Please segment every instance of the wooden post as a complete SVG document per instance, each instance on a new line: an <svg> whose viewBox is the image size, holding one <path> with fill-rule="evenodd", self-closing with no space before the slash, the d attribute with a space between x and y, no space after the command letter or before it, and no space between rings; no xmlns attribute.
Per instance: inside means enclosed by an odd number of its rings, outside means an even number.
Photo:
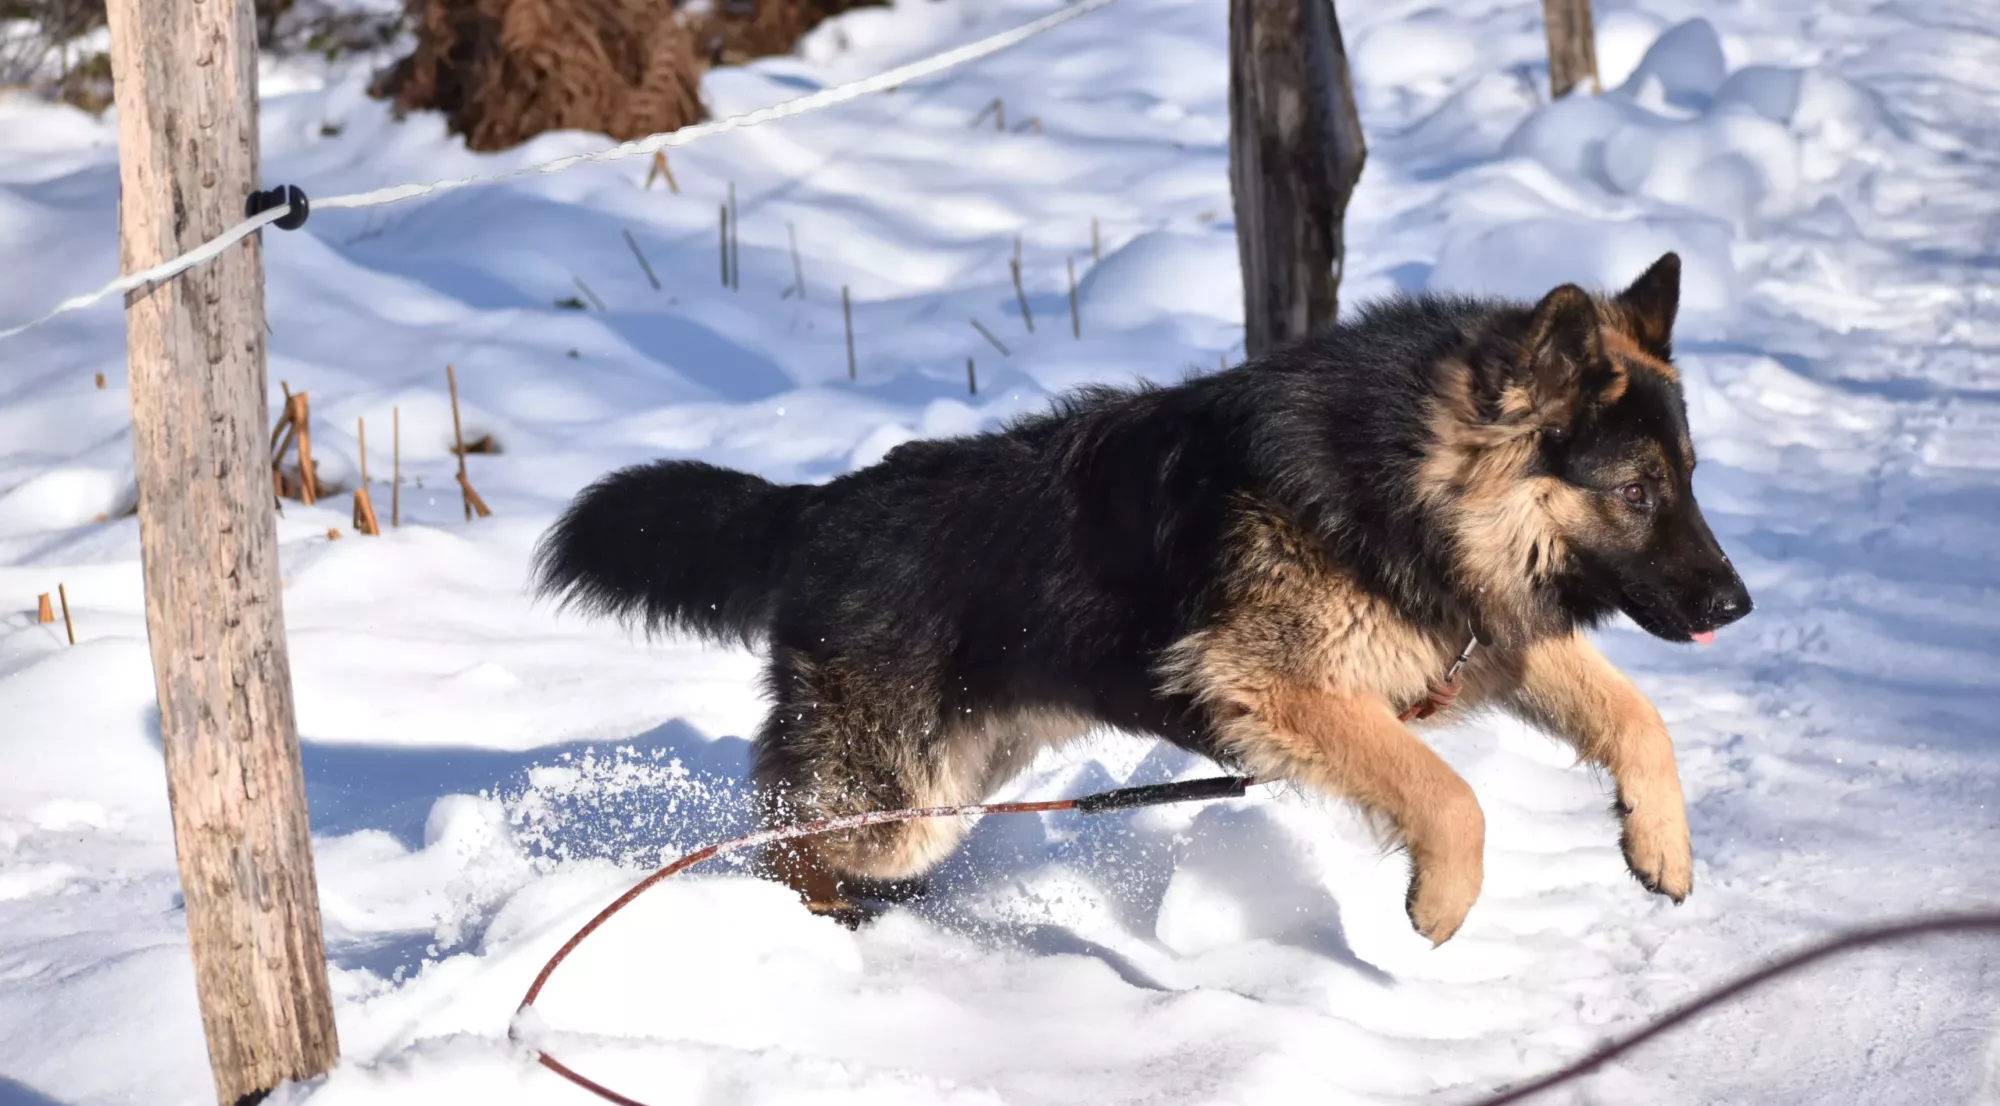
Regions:
<svg viewBox="0 0 2000 1106"><path fill-rule="evenodd" d="M175 279L128 295L126 320L145 607L186 922L217 1101L225 1106L255 1100L285 1079L305 1079L328 1071L338 1056L289 674L266 432L266 341L260 235ZM119 141L121 268L132 273L192 248L244 218L246 199L258 185L256 17L250 0L212 0L190 5L110 0L108 14Z"/></svg>
<svg viewBox="0 0 2000 1106"><path fill-rule="evenodd" d="M49 624L55 621L50 593L41 593L38 597L38 603L37 622L43 624Z"/></svg>
<svg viewBox="0 0 2000 1106"><path fill-rule="evenodd" d="M1591 0L1543 0L1546 33L1548 45L1551 99L1560 99L1588 78L1594 93L1601 93L1595 50Z"/></svg>
<svg viewBox="0 0 2000 1106"><path fill-rule="evenodd" d="M1252 358L1279 343L1331 324L1338 314L1338 287L1344 263L1343 219L1347 203L1365 162L1365 148L1344 48L1332 0L1230 0L1230 173L1245 297L1246 350Z"/></svg>
<svg viewBox="0 0 2000 1106"><path fill-rule="evenodd" d="M73 646L77 643L74 631L74 626L66 594L66 585L59 583L58 591L68 643Z"/></svg>

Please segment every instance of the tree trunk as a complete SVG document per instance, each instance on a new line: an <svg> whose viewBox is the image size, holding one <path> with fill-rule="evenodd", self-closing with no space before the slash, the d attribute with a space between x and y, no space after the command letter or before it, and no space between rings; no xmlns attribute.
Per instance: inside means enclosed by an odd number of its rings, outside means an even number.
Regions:
<svg viewBox="0 0 2000 1106"><path fill-rule="evenodd" d="M1544 0L1545 24L1548 45L1551 97L1558 100L1587 79L1594 94L1602 91L1598 76L1590 0Z"/></svg>
<svg viewBox="0 0 2000 1106"><path fill-rule="evenodd" d="M1343 216L1367 155L1333 0L1230 0L1230 174L1245 298L1246 353L1253 358L1278 344L1331 324L1338 314L1338 287L1344 264Z"/></svg>
<svg viewBox="0 0 2000 1106"><path fill-rule="evenodd" d="M327 978L284 635L268 451L261 246L255 235L209 263L127 299L128 345L146 611L186 918L218 1102L229 1106L256 1098L283 1080L324 1073L339 1055ZM198 244L240 220L258 174L256 22L251 0L208 0L192 4L112 0L109 11L120 155L122 265L127 272L148 267Z"/></svg>

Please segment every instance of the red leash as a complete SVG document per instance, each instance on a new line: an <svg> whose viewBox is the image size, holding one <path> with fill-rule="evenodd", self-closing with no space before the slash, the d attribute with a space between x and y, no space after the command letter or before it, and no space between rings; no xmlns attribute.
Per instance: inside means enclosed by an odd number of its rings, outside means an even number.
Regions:
<svg viewBox="0 0 2000 1106"><path fill-rule="evenodd" d="M593 932L649 889L684 870L714 858L746 849L825 833L883 824L941 817L1037 813L1070 810L1090 814L1155 805L1241 796L1258 781L1249 777L1211 777L1175 783L1124 788L1070 799L980 804L885 811L816 820L754 832L699 849L654 872L595 915L554 954L537 975L522 1000L509 1031L510 1039L518 1040L519 1015L530 1008L558 966ZM570 1069L544 1051L535 1050L539 1063L605 1100L625 1106L645 1106Z"/></svg>
<svg viewBox="0 0 2000 1106"><path fill-rule="evenodd" d="M668 878L709 859L746 849L828 832L936 817L1036 813L1069 810L1090 814L1155 805L1241 796L1258 780L1246 777L1214 777L1169 784L1126 788L1076 798L887 811L818 820L755 832L699 849L654 872L595 915L550 958L529 986L509 1030L509 1038L518 1041L519 1015L531 1007L559 965L592 933L643 893ZM1714 1007L1756 987L1842 952L1942 933L2000 933L2000 911L1952 915L1939 915L1847 932L1754 971L1714 989L1624 1037L1611 1042L1563 1068L1465 1106L1507 1106L1587 1074L1620 1055ZM578 1073L542 1050L534 1049L539 1064L606 1101L625 1106L647 1106Z"/></svg>

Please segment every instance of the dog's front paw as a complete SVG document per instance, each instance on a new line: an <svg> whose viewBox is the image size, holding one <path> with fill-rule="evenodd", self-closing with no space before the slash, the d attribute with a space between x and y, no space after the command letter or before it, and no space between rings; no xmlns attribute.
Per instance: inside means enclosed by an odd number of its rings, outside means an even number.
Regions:
<svg viewBox="0 0 2000 1106"><path fill-rule="evenodd" d="M1413 876L1406 899L1406 912L1415 930L1435 947L1450 939L1460 928L1479 894L1481 874L1475 870L1469 874L1454 872L1442 879L1420 868Z"/></svg>
<svg viewBox="0 0 2000 1106"><path fill-rule="evenodd" d="M1406 899L1406 912L1415 930L1437 946L1455 935L1481 891L1483 875L1484 816L1469 788L1461 786L1458 794L1436 804L1420 835L1414 835L1408 842L1412 859L1412 875Z"/></svg>
<svg viewBox="0 0 2000 1106"><path fill-rule="evenodd" d="M1693 882L1691 844L1687 821L1679 803L1674 802L1670 809L1626 810L1623 814L1622 850L1631 873L1648 890L1668 897L1679 905L1691 891Z"/></svg>

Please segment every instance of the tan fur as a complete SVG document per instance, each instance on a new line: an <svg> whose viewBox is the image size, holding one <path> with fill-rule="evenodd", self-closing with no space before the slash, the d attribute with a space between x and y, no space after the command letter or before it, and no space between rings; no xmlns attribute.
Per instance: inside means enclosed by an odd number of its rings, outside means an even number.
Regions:
<svg viewBox="0 0 2000 1106"><path fill-rule="evenodd" d="M1632 321L1630 313L1621 308L1612 308L1605 317L1612 322L1604 331L1606 351L1612 355L1612 361L1621 380L1627 380L1631 371L1651 372L1677 383L1680 378L1673 364L1649 354L1629 332L1617 329L1618 325L1630 328L1640 325ZM1689 458L1694 456L1692 443L1683 435L1678 442L1682 455ZM1620 385L1617 395L1606 395L1602 397L1604 403L1612 403L1623 394L1624 385Z"/></svg>
<svg viewBox="0 0 2000 1106"><path fill-rule="evenodd" d="M859 803L833 796L812 796L807 799L818 816L906 806L935 807L979 802L1028 766L1041 750L1081 735L1091 727L1088 720L1058 711L1035 710L1003 716L987 715L958 725L946 740L934 746L945 754L940 761L900 765L903 790L897 799ZM773 873L792 886L811 909L828 914L852 910L840 886L855 876L867 881L897 881L920 875L944 859L960 842L971 823L964 818L932 818L815 837L784 847L772 858Z"/></svg>
<svg viewBox="0 0 2000 1106"><path fill-rule="evenodd" d="M1605 767L1613 778L1624 814L1624 847L1631 869L1648 887L1680 901L1690 892L1692 881L1690 839L1672 743L1662 718L1641 692L1579 633L1531 644L1520 653L1521 681L1509 704L1523 719L1571 743L1585 759Z"/></svg>
<svg viewBox="0 0 2000 1106"><path fill-rule="evenodd" d="M1387 603L1365 591L1352 575L1331 565L1310 536L1273 507L1247 502L1241 510L1233 537L1235 561L1229 572L1227 611L1211 626L1185 638L1170 649L1161 671L1165 688L1204 701L1295 686L1340 695L1371 693L1402 705L1417 700L1463 646L1465 640L1423 633L1410 626Z"/></svg>
<svg viewBox="0 0 2000 1106"><path fill-rule="evenodd" d="M1204 712L1221 749L1260 779L1287 779L1353 802L1382 818L1413 858L1407 911L1418 930L1437 943L1456 932L1480 892L1484 817L1470 787L1396 717L1420 699L1465 645L1475 617L1489 643L1470 659L1455 704L1432 723L1497 703L1561 738L1612 774L1622 806L1627 863L1648 887L1681 900L1692 884L1688 831L1673 750L1662 720L1642 694L1577 633L1547 589L1576 546L1610 549L1629 536L1632 517L1611 498L1536 472L1544 435L1569 427L1581 404L1622 400L1639 372L1675 377L1671 366L1644 351L1625 309L1570 288L1551 293L1524 344L1525 371L1490 404L1480 403L1471 367L1453 360L1440 365L1426 420L1432 439L1416 477L1416 494L1449 533L1463 590L1477 597L1465 628L1420 629L1328 557L1320 537L1271 503L1247 498L1235 505L1220 609L1209 624L1169 647L1158 671L1162 691L1191 697ZM804 807L820 814L978 802L1028 764L1040 750L1088 729L1086 720L1054 712L944 720L935 687L886 685L864 673L804 669L813 709L797 740L821 747L834 740L850 774L838 782L852 794L804 794ZM788 860L784 874L816 908L842 909L842 879L896 880L926 871L956 846L967 828L961 820L935 819L816 839ZM1571 353L1612 364L1612 378L1592 397L1578 394ZM1578 328L1579 312L1595 308L1598 324ZM913 726L937 740L904 740Z"/></svg>
<svg viewBox="0 0 2000 1106"><path fill-rule="evenodd" d="M1161 671L1166 689L1191 695L1208 710L1222 743L1260 778L1291 779L1384 816L1414 860L1408 910L1420 933L1441 942L1458 928L1480 888L1483 817L1469 787L1395 718L1400 709L1419 698L1465 643L1455 636L1418 630L1327 558L1311 535L1270 504L1245 502L1235 525L1224 610L1211 626L1176 643ZM1587 758L1611 770L1625 811L1625 853L1635 873L1653 889L1680 899L1691 886L1691 862L1678 778L1664 724L1642 694L1579 635L1543 625L1524 569L1533 546L1543 567L1563 556L1562 537L1606 524L1590 499L1552 480L1524 477L1532 435L1473 423L1450 405L1450 389L1433 417L1442 445L1423 473L1457 531L1465 573L1483 583L1487 619L1513 620L1492 647L1475 652L1450 718L1495 701L1570 742Z"/></svg>
<svg viewBox="0 0 2000 1106"><path fill-rule="evenodd" d="M1670 381L1679 382L1678 373L1670 363L1646 352L1635 336L1635 323L1630 320L1629 313L1613 305L1600 306L1601 317L1609 324L1602 328L1601 334L1606 352L1612 355L1613 363L1623 371L1635 367L1660 374ZM1604 402L1615 402L1616 397L1607 397Z"/></svg>
<svg viewBox="0 0 2000 1106"><path fill-rule="evenodd" d="M1227 609L1214 625L1176 644L1162 673L1168 689L1192 695L1208 710L1223 745L1260 778L1294 780L1383 816L1413 857L1409 910L1414 925L1436 943L1455 933L1478 893L1482 874L1483 816L1469 786L1396 719L1397 710L1420 697L1464 645L1464 639L1420 632L1326 559L1306 533L1269 506L1246 504L1236 526ZM1467 667L1460 711L1512 688L1514 676L1501 655L1482 653Z"/></svg>
<svg viewBox="0 0 2000 1106"><path fill-rule="evenodd" d="M1472 790L1445 762L1401 725L1381 695L1362 692L1339 694L1280 681L1260 687L1218 688L1221 740L1260 778L1290 779L1356 803L1386 819L1411 856L1412 873L1406 906L1413 925L1436 945L1454 935L1478 896L1483 878L1484 816Z"/></svg>
<svg viewBox="0 0 2000 1106"><path fill-rule="evenodd" d="M1588 536L1597 525L1598 511L1587 493L1552 476L1528 475L1545 424L1537 417L1525 387L1510 388L1502 397L1502 418L1490 423L1477 410L1470 370L1460 363L1442 366L1440 385L1427 419L1435 444L1421 467L1418 486L1428 505L1447 520L1460 549L1460 571L1481 597L1486 629L1499 640L1518 644L1556 631L1561 618L1538 594L1554 567L1567 557L1566 536Z"/></svg>
<svg viewBox="0 0 2000 1106"><path fill-rule="evenodd" d="M984 716L960 728L940 746L946 758L927 767L928 785L910 798L913 806L925 807L978 803L1025 769L1043 749L1065 743L1090 729L1089 720L1058 711L1034 710L1002 716ZM889 839L865 855L856 855L840 866L843 870L878 879L902 879L925 872L953 851L970 825L962 818L935 818L881 828L878 837Z"/></svg>

